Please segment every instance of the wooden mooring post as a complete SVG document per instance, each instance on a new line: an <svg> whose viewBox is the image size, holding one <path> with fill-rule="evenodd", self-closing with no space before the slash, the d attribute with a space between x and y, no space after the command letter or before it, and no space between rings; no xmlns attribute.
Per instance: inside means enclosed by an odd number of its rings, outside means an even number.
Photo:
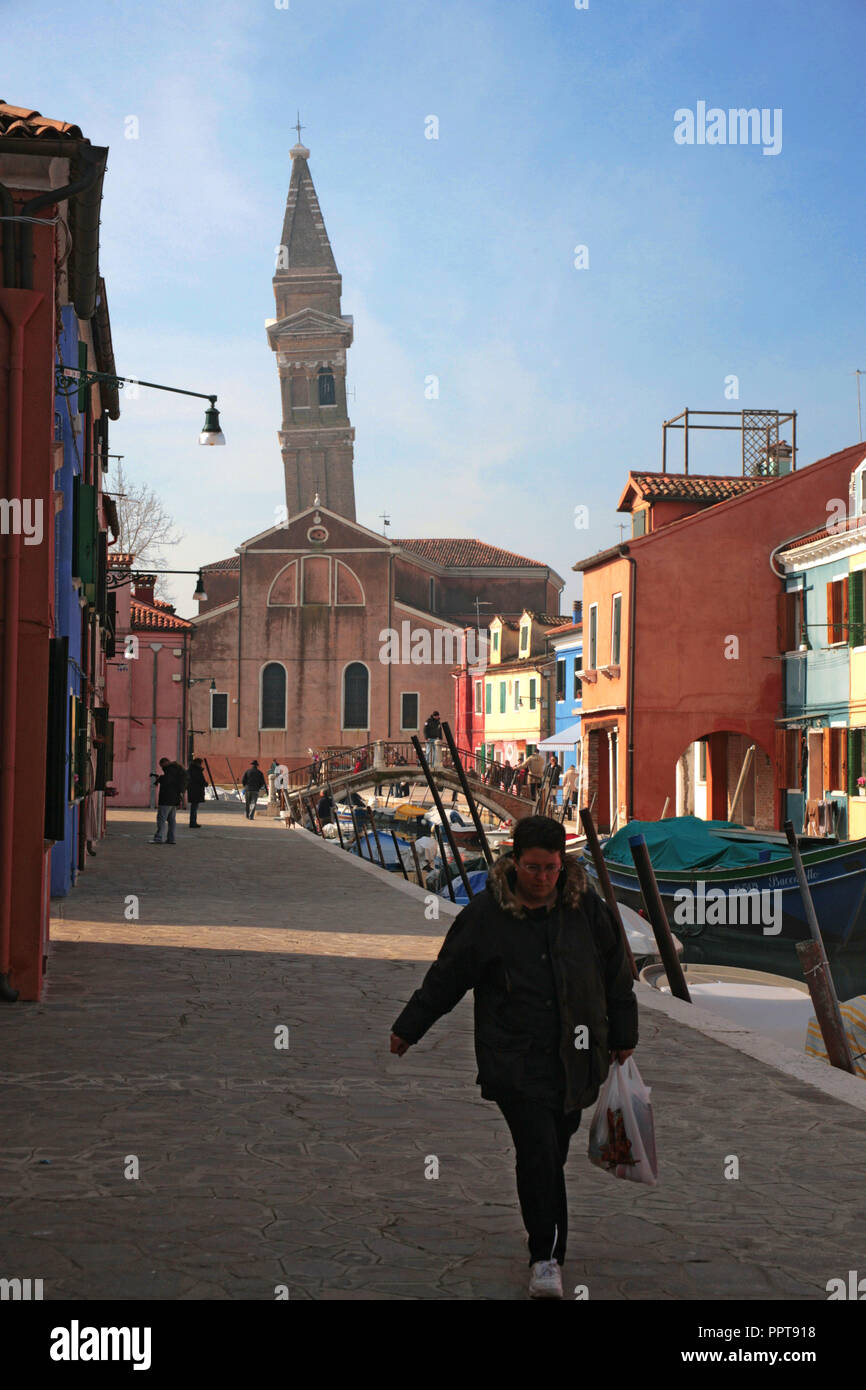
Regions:
<svg viewBox="0 0 866 1390"><path fill-rule="evenodd" d="M805 913L812 940L797 943L796 947L828 1056L831 1065L852 1074L856 1072L829 964L806 875L793 823L789 820L784 823L784 830L788 841Z"/></svg>
<svg viewBox="0 0 866 1390"><path fill-rule="evenodd" d="M638 876L644 902L653 930L671 990L673 995L687 1002L692 1002L658 888L648 849L643 835L639 834L629 838L630 849Z"/></svg>
<svg viewBox="0 0 866 1390"><path fill-rule="evenodd" d="M618 924L633 978L637 979L639 974L629 942L604 858L591 812L583 807L580 811L580 819L586 835L588 847L592 856L606 902Z"/></svg>

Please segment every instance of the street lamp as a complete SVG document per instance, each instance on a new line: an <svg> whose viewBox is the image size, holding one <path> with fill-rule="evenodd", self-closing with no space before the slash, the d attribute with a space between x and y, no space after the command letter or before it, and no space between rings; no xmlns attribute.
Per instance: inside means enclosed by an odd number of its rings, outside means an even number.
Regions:
<svg viewBox="0 0 866 1390"><path fill-rule="evenodd" d="M55 372L55 389L58 394L69 397L77 390L79 397L79 410L85 409L85 394L88 387L102 383L121 388L127 383L208 400L210 404L205 413L204 425L199 436L199 445L225 445L226 441L219 422L219 412L216 407L216 395L200 393L98 371L89 371L81 368L58 365Z"/></svg>
<svg viewBox="0 0 866 1390"><path fill-rule="evenodd" d="M188 686L191 687L198 683L202 683L210 679L210 692L216 692L216 685L215 678L200 677L198 678L188 678Z"/></svg>

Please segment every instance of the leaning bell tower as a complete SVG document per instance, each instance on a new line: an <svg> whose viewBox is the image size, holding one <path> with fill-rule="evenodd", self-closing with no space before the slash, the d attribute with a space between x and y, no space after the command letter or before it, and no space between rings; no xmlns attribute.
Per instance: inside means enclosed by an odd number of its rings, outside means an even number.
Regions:
<svg viewBox="0 0 866 1390"><path fill-rule="evenodd" d="M354 429L349 422L346 393L346 355L354 336L352 318L341 313L341 276L337 269L308 164L310 150L299 142L291 150L292 170L273 284L277 318L266 323L269 344L276 355L282 402L282 423L279 435L285 477L286 501L289 518L310 507L317 493L324 507L355 521L353 466Z"/></svg>

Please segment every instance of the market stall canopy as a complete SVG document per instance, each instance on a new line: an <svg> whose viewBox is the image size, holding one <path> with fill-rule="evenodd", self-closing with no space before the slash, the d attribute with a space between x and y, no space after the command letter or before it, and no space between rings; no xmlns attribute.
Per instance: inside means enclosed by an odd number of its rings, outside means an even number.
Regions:
<svg viewBox="0 0 866 1390"><path fill-rule="evenodd" d="M548 737L537 745L539 750L548 751L572 748L581 741L581 725L579 721L559 732Z"/></svg>

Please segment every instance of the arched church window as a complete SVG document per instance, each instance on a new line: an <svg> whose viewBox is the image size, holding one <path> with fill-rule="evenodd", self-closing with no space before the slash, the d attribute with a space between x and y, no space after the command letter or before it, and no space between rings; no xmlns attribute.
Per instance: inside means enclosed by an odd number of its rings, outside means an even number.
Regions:
<svg viewBox="0 0 866 1390"><path fill-rule="evenodd" d="M286 729L286 670L280 662L273 662L263 666L261 680L261 711L260 728L264 730L271 729Z"/></svg>
<svg viewBox="0 0 866 1390"><path fill-rule="evenodd" d="M343 729L367 730L369 726L369 673L364 663L354 662L345 667L343 681Z"/></svg>
<svg viewBox="0 0 866 1390"><path fill-rule="evenodd" d="M335 381L333 373L328 370L321 370L318 375L319 401L319 405L334 405L336 402L335 389Z"/></svg>

